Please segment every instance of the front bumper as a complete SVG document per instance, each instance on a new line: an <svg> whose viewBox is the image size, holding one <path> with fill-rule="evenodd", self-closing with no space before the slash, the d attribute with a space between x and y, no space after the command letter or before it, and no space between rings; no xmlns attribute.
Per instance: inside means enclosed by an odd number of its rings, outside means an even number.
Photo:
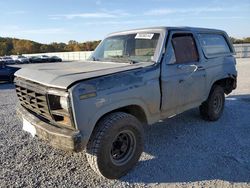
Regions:
<svg viewBox="0 0 250 188"><path fill-rule="evenodd" d="M28 121L34 126L35 126L36 131L36 135L41 139L49 142L49 144L56 148L62 149L62 150L79 152L83 150L86 147L87 141L80 132L81 131L75 130L71 130L64 128L57 127L40 120L40 119L28 112L26 109L19 105L17 108L17 113L20 118L24 118Z"/></svg>

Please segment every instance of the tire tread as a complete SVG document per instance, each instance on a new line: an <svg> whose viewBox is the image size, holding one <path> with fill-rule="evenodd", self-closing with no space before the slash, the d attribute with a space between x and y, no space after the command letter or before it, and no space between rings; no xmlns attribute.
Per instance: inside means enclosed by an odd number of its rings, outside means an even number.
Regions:
<svg viewBox="0 0 250 188"><path fill-rule="evenodd" d="M211 90L209 96L207 100L201 104L199 108L201 117L205 120L210 121L214 121L218 120L220 116L219 117L215 117L212 112L211 109L210 105L209 104L213 94L215 93L213 92L223 92L223 96L224 95L224 91L222 87L219 85L214 85ZM224 107L224 101L223 103L223 109Z"/></svg>
<svg viewBox="0 0 250 188"><path fill-rule="evenodd" d="M107 135L107 130L111 128L114 124L116 122L121 120L125 118L135 118L135 117L129 114L122 112L117 112L109 114L102 119L100 121L97 125L97 127L94 131L90 140L87 146L87 150L86 155L88 162L93 170L98 174L103 177L104 177L101 172L98 166L98 152L100 148L102 138Z"/></svg>

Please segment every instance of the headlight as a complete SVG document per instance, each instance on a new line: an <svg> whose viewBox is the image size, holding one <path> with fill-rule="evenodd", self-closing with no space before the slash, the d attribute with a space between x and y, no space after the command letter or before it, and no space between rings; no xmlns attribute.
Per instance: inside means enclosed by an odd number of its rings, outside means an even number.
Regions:
<svg viewBox="0 0 250 188"><path fill-rule="evenodd" d="M69 102L69 97L67 92L60 92L53 90L48 92L48 101L50 112L56 124L68 127L69 128L74 128L74 124L72 120L72 115Z"/></svg>
<svg viewBox="0 0 250 188"><path fill-rule="evenodd" d="M60 97L60 104L61 108L67 111L68 111L68 107L69 109L68 104L68 98L66 97Z"/></svg>

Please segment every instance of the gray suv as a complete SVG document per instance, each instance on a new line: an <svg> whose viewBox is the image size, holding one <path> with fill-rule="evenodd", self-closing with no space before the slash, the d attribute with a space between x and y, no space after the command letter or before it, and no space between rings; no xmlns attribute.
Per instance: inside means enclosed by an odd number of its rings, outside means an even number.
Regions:
<svg viewBox="0 0 250 188"><path fill-rule="evenodd" d="M229 94L236 86L237 72L235 66L234 50L226 33L220 30L184 27L155 27L125 31L110 34L102 41L87 61L52 64L39 64L19 70L15 75L16 92L20 102L17 111L23 122L23 129L40 138L48 141L52 146L66 150L79 152L85 149L88 161L93 170L104 177L112 179L122 177L136 164L142 153L144 136L143 131L144 126L183 112L192 108L199 107L202 118L209 121L216 121L222 116L225 100L225 94Z"/></svg>

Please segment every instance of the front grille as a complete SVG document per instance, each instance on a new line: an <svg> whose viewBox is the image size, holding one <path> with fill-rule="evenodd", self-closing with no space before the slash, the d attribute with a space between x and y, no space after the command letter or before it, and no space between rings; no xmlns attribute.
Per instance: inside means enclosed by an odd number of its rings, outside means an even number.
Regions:
<svg viewBox="0 0 250 188"><path fill-rule="evenodd" d="M46 121L53 125L58 126L63 126L68 128L73 129L75 128L72 117L72 112L71 108L68 108L69 112L64 111L61 107L60 104L60 97L63 96L65 97L65 91L63 91L63 94L59 95L55 95L47 92L51 88L46 88L48 87L20 78L16 77L15 80L16 92L21 105L31 113L37 117L44 121Z"/></svg>
<svg viewBox="0 0 250 188"><path fill-rule="evenodd" d="M17 79L15 82L16 82L16 89L17 95L21 105L28 110L34 113L38 116L40 116L48 120L49 121L53 120L51 115L49 109L47 101L46 88L44 88L36 84L31 83L33 82L28 82L24 80Z"/></svg>

